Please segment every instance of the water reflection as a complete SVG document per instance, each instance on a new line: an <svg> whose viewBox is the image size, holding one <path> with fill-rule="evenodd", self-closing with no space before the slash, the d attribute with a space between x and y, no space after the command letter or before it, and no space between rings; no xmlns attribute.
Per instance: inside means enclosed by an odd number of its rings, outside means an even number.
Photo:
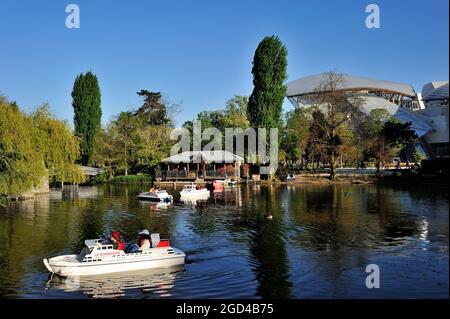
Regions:
<svg viewBox="0 0 450 319"><path fill-rule="evenodd" d="M111 184L85 189L80 187L81 194L65 197L59 191L0 209L0 264L2 271L0 278L0 296L14 298L27 296L50 297L115 296L145 298L158 295L145 290L147 283L151 291L157 291L157 285L144 280L150 278L167 285L171 297L186 298L233 298L374 297L448 297L448 193L441 187L406 188L371 185L290 185L284 186L244 185L215 194L206 200L185 203L179 199L179 189L167 189L175 197L172 204L141 202L136 199L141 186ZM98 281L83 283L85 289L60 289L56 281L47 286L43 285L48 275L41 258L80 251L85 239L102 237L112 230L119 230L127 242L136 241L138 231L145 228L170 239L172 244L186 252L188 262L183 276L175 275L176 280L164 277L135 277L139 282L128 281L127 276L107 283ZM382 289L376 291L364 289L365 266L373 261L387 266ZM98 291L102 286L110 287L104 291Z"/></svg>
<svg viewBox="0 0 450 319"><path fill-rule="evenodd" d="M291 291L292 284L289 280L289 263L286 251L285 240L283 235L282 218L283 213L281 203L276 197L276 190L274 186L270 186L261 190L260 196L257 201L252 201L251 208L261 213L251 227L253 231L251 237L252 241L250 250L253 258L253 268L258 282L257 293L256 295L263 298L292 298ZM274 217L268 220L268 216Z"/></svg>
<svg viewBox="0 0 450 319"><path fill-rule="evenodd" d="M141 207L145 207L149 209L149 211L155 213L159 210L167 210L170 206L171 208L172 203L168 202L156 202L158 203L147 201L138 201Z"/></svg>
<svg viewBox="0 0 450 319"><path fill-rule="evenodd" d="M174 286L175 279L183 275L184 266L179 266L166 269L156 269L113 274L100 276L72 277L63 278L55 275L46 283L47 289L59 289L68 292L75 292L79 291L93 298L116 298L125 296L128 290L135 290L135 293L141 294L147 298L152 298L171 297L171 290Z"/></svg>

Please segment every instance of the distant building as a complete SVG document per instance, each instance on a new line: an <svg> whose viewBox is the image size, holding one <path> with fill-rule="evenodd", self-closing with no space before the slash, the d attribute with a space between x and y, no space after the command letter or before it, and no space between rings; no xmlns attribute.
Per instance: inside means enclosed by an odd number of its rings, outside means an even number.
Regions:
<svg viewBox="0 0 450 319"><path fill-rule="evenodd" d="M417 111L418 115L420 115L425 122L432 127L431 131L424 135L424 139L430 146L430 151L434 157L449 157L449 81L435 81L427 84L422 89L422 101L425 107Z"/></svg>
<svg viewBox="0 0 450 319"><path fill-rule="evenodd" d="M431 86L426 86L425 90L418 94L416 93L411 85L344 74L342 77L342 82L338 84L338 89L356 91L363 101L362 110L367 114L374 109L381 108L385 109L400 122L412 122L411 127L419 137L415 144L403 150L401 155L402 161L412 161L412 155L415 148L427 158L432 158L436 156L434 152L435 146L428 144L440 143L447 143L447 157L448 155L448 82L436 82ZM326 79L325 73L302 78L287 83L287 97L295 107L307 107L311 101L306 97L317 93L317 90ZM441 118L437 119L437 111L431 112L431 108L428 107L429 103L437 104L441 105L447 103L447 126L445 127L437 122L441 123ZM445 83L447 83L447 92L445 96ZM444 149L441 144L439 150ZM446 133L447 138L446 142L444 136Z"/></svg>
<svg viewBox="0 0 450 319"><path fill-rule="evenodd" d="M230 179L238 180L241 175L241 166L244 162L243 158L227 151L187 151L169 157L162 160L156 172L156 178L160 181L193 181L197 179L210 180L231 178Z"/></svg>

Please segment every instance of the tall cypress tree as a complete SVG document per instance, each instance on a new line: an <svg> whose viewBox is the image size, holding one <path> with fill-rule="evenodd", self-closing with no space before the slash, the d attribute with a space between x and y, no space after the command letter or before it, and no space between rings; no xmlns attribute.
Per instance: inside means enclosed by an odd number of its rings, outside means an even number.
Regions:
<svg viewBox="0 0 450 319"><path fill-rule="evenodd" d="M254 88L249 100L247 111L249 120L252 127L278 128L280 131L282 127L282 106L286 91L286 87L283 82L287 79L286 69L287 71L287 49L277 36L270 36L263 39L259 44L255 52L252 71Z"/></svg>
<svg viewBox="0 0 450 319"><path fill-rule="evenodd" d="M94 151L94 145L95 137L101 126L101 95L97 77L90 71L85 74L82 73L76 77L72 92L72 105L74 109L74 115L75 133L80 139L80 150L81 162L83 165L87 165L91 162Z"/></svg>

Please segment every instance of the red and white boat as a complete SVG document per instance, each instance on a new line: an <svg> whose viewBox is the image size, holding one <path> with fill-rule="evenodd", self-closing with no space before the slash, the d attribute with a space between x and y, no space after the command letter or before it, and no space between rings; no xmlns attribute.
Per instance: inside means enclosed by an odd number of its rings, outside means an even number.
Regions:
<svg viewBox="0 0 450 319"><path fill-rule="evenodd" d="M71 276L78 276L95 275L131 271L135 271L154 268L167 268L175 266L184 265L185 261L185 255L183 251L171 246L169 240L159 240L159 234L151 234L153 248L146 249L132 253L126 253L122 250L114 249L112 244L103 244L101 239L93 239L85 241L85 246L79 254L63 255L43 260L45 266L50 272L64 277Z"/></svg>

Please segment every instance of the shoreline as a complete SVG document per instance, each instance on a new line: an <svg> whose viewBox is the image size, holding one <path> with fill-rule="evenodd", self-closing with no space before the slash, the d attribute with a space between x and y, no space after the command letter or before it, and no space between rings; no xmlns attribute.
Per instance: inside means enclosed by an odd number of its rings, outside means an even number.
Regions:
<svg viewBox="0 0 450 319"><path fill-rule="evenodd" d="M388 176L383 177L369 176L361 176L357 177L353 176L338 176L336 180L332 181L326 177L303 177L297 177L295 181L268 180L252 181L250 182L242 181L237 184L242 185L291 185L295 186L306 185L338 185L342 184L361 185L410 185L413 183L418 183L428 185L441 185L448 186L448 179L444 177L424 177L422 176L405 178ZM176 186L187 185L193 183L200 185L207 184L203 181L155 181L155 184L159 186Z"/></svg>
<svg viewBox="0 0 450 319"><path fill-rule="evenodd" d="M363 177L338 177L333 182L327 177L304 177L298 178L294 181L267 181L261 180L258 184L267 185L275 184L278 185L331 185L348 184L371 185L379 184L382 185L406 185L417 182L421 184L434 185L448 185L448 179L441 177L426 177L404 178L388 176L384 177L369 176Z"/></svg>

